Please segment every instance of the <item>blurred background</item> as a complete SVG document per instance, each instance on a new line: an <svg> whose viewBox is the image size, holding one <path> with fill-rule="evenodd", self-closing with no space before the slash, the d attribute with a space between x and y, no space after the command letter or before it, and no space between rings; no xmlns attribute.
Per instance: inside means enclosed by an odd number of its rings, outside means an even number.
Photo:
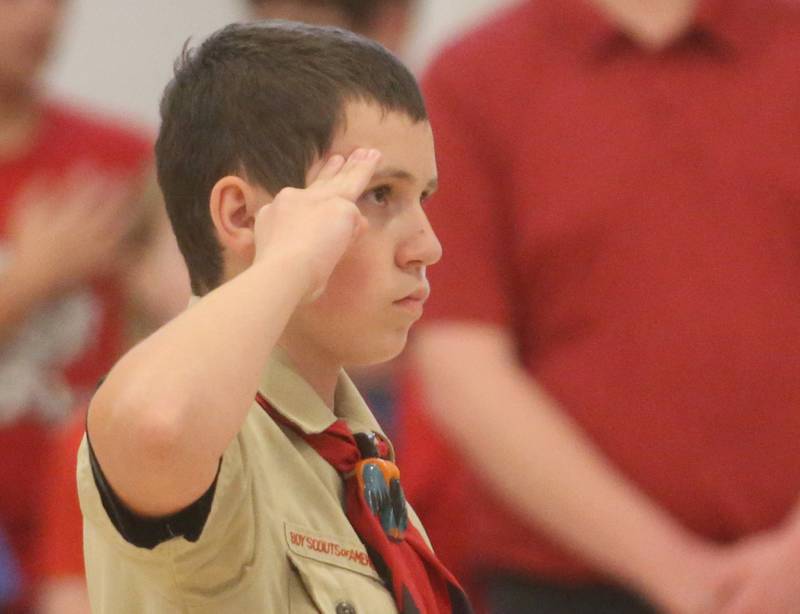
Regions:
<svg viewBox="0 0 800 614"><path fill-rule="evenodd" d="M119 114L153 130L157 125L159 96L171 74L171 63L167 58L176 58L187 38L200 40L223 24L244 19L249 14L246 2L234 0L175 0L171 2L144 0L132 4L117 0L72 0L70 5L58 51L47 72L46 79L53 91L67 99L81 102L100 110ZM502 6L509 4L509 0L419 0L404 55L410 66L419 70L442 43Z"/></svg>
<svg viewBox="0 0 800 614"><path fill-rule="evenodd" d="M446 256L428 271L434 293L404 355L390 364L352 374L396 447L406 495L421 517L439 556L459 576L481 614L800 614L800 125L800 4L795 0L248 0L0 0L0 614L88 614L74 460L92 390L122 352L184 308L189 294L187 275L163 209L151 162L160 96L182 47L235 20L281 17L350 27L387 45L420 76L436 140L440 187L427 210Z"/></svg>

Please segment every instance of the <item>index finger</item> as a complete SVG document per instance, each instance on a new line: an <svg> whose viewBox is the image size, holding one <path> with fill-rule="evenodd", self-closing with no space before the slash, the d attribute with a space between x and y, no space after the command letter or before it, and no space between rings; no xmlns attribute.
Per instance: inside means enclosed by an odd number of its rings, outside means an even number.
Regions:
<svg viewBox="0 0 800 614"><path fill-rule="evenodd" d="M377 168L381 155L377 149L366 149L360 148L353 151L339 172L327 182L328 186L336 195L351 201L358 199L366 188Z"/></svg>
<svg viewBox="0 0 800 614"><path fill-rule="evenodd" d="M307 184L309 187L316 184L325 182L335 176L345 163L345 157L339 154L335 154L326 159L321 159L314 163L309 169L307 173Z"/></svg>

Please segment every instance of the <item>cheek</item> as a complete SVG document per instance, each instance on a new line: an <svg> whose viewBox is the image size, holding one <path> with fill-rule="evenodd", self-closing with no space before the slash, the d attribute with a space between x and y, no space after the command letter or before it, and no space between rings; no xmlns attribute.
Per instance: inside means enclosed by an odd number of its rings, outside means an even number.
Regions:
<svg viewBox="0 0 800 614"><path fill-rule="evenodd" d="M318 302L327 308L338 310L343 309L359 310L360 306L369 304L374 296L378 293L382 283L382 269L377 251L369 249L369 246L365 245L359 249L348 252L334 270L330 277L324 293L320 298Z"/></svg>
<svg viewBox="0 0 800 614"><path fill-rule="evenodd" d="M358 252L350 254L341 261L331 276L324 292L316 301L303 307L295 320L303 335L316 340L342 359L343 364L358 365L372 364L393 358L402 350L411 321L408 317L391 306L393 294L397 289L392 286L393 264L390 253L381 252L379 244L371 244Z"/></svg>

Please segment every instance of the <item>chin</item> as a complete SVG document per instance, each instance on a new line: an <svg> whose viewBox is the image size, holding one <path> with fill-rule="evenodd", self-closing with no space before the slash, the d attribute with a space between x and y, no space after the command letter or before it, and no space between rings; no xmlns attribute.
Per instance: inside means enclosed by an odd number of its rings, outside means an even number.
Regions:
<svg viewBox="0 0 800 614"><path fill-rule="evenodd" d="M375 338L368 340L368 344L351 352L346 363L349 366L366 367L386 362L395 358L402 352L406 345L408 337L408 331L406 328L402 333L388 334L379 339Z"/></svg>

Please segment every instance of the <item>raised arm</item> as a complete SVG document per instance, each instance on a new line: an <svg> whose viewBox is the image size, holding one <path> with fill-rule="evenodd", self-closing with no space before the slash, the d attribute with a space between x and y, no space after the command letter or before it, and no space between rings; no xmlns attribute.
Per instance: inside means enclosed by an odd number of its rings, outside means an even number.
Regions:
<svg viewBox="0 0 800 614"><path fill-rule="evenodd" d="M116 365L92 401L89 412L88 431L96 456L114 492L134 511L144 515L166 515L186 507L205 492L214 479L220 457L241 426L255 395L261 370L296 306L320 293L332 270L365 223L353 201L362 193L374 170L380 155L357 149L346 162L341 156L330 157L309 189L285 189L259 210L232 187L216 197L240 200L256 218L253 228L242 225L225 249L255 250L254 264L210 293L130 351Z"/></svg>

